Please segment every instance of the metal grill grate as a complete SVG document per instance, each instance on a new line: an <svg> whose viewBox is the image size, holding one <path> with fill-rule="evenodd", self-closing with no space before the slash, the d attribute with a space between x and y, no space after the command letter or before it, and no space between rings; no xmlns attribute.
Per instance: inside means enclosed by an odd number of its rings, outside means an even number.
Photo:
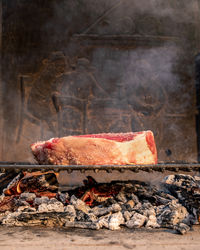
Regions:
<svg viewBox="0 0 200 250"><path fill-rule="evenodd" d="M65 170L69 173L76 171L84 172L88 170L92 170L95 172L104 171L108 171L106 172L110 173L115 170L122 172L129 170L135 172L143 171L150 172L154 171L161 172L168 171L175 172L184 171L189 172L196 171L200 171L200 164L196 163L161 163L154 165L39 165L27 163L2 162L0 162L0 171L3 172L14 170L17 172L24 170L31 172L34 171L47 171L52 170L57 172L61 170Z"/></svg>

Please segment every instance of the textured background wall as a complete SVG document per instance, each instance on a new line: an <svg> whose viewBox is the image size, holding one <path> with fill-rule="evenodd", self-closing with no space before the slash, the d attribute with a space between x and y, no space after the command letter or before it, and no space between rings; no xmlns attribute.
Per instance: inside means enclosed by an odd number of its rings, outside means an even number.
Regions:
<svg viewBox="0 0 200 250"><path fill-rule="evenodd" d="M2 62L1 58L2 54L2 2L0 2L0 118L1 116L0 121L0 139L2 143L3 137L3 106L2 101L3 97L2 82ZM0 154L2 157L2 144L1 142L0 150Z"/></svg>
<svg viewBox="0 0 200 250"><path fill-rule="evenodd" d="M9 161L33 161L28 147L33 141L71 134L111 132L124 132L150 129L155 133L159 156L159 161L197 161L196 104L196 97L194 65L195 56L199 51L199 37L200 13L198 0L148 0L117 1L113 0L85 0L81 1L75 0L2 0L2 70L1 93L0 97L3 103L1 119L1 146L0 160Z"/></svg>

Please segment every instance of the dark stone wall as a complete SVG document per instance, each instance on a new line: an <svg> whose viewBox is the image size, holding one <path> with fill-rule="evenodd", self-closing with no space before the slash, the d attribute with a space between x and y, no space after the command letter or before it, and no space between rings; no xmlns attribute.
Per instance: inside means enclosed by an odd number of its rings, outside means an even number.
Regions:
<svg viewBox="0 0 200 250"><path fill-rule="evenodd" d="M0 129L2 133L0 160L5 161L33 161L28 145L38 140L43 140L58 136L87 133L116 132L123 132L145 130L149 129L153 131L156 139L159 157L159 161L197 161L198 155L196 118L197 116L195 80L195 56L199 51L200 4L198 0L161 0L157 1L135 0L130 1L102 0L27 0L2 0L2 64L1 99L3 103Z"/></svg>
<svg viewBox="0 0 200 250"><path fill-rule="evenodd" d="M3 137L3 106L2 99L3 95L2 86L2 62L1 58L2 52L2 3L0 0L0 118L1 116L0 121L0 140L2 143ZM2 151L2 146L0 146L0 154L1 156L3 152Z"/></svg>

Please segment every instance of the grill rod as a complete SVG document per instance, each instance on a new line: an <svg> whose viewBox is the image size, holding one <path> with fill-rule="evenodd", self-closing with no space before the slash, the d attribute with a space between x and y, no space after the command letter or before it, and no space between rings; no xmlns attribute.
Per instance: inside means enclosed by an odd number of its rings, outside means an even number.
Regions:
<svg viewBox="0 0 200 250"><path fill-rule="evenodd" d="M40 171L44 172L49 171L53 171L58 172L62 170L66 170L69 174L70 173L74 171L79 171L83 173L88 170L92 170L95 172L103 171L107 171L108 173L112 173L112 171L116 170L120 172L125 172L123 171L129 170L135 172L143 171L148 172L152 172L154 171L159 172L163 172L167 171L174 172L184 171L185 172L200 171L200 164L198 163L161 163L154 165L39 165L27 163L8 163L10 164L4 163L0 163L0 172L4 172L13 170L17 172L24 171L32 172L36 171Z"/></svg>

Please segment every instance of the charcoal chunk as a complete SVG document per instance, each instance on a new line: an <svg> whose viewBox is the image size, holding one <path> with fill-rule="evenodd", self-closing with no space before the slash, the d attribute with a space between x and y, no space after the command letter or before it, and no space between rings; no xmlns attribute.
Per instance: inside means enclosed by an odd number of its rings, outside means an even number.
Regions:
<svg viewBox="0 0 200 250"><path fill-rule="evenodd" d="M147 219L147 217L138 213L135 212L129 221L126 222L126 225L127 227L132 229L133 228L139 228L143 226Z"/></svg>
<svg viewBox="0 0 200 250"><path fill-rule="evenodd" d="M175 201L172 201L165 206L161 206L157 208L157 218L158 222L161 226L176 225L178 224L188 217L189 215L186 208L184 207L180 204Z"/></svg>
<svg viewBox="0 0 200 250"><path fill-rule="evenodd" d="M108 228L112 230L115 230L120 229L120 225L123 224L124 224L124 218L121 212L116 212L118 213L114 213L110 216L108 224Z"/></svg>
<svg viewBox="0 0 200 250"><path fill-rule="evenodd" d="M187 225L183 223L180 223L176 225L175 224L174 228L177 232L183 235L187 233L189 230L190 232L190 226Z"/></svg>

